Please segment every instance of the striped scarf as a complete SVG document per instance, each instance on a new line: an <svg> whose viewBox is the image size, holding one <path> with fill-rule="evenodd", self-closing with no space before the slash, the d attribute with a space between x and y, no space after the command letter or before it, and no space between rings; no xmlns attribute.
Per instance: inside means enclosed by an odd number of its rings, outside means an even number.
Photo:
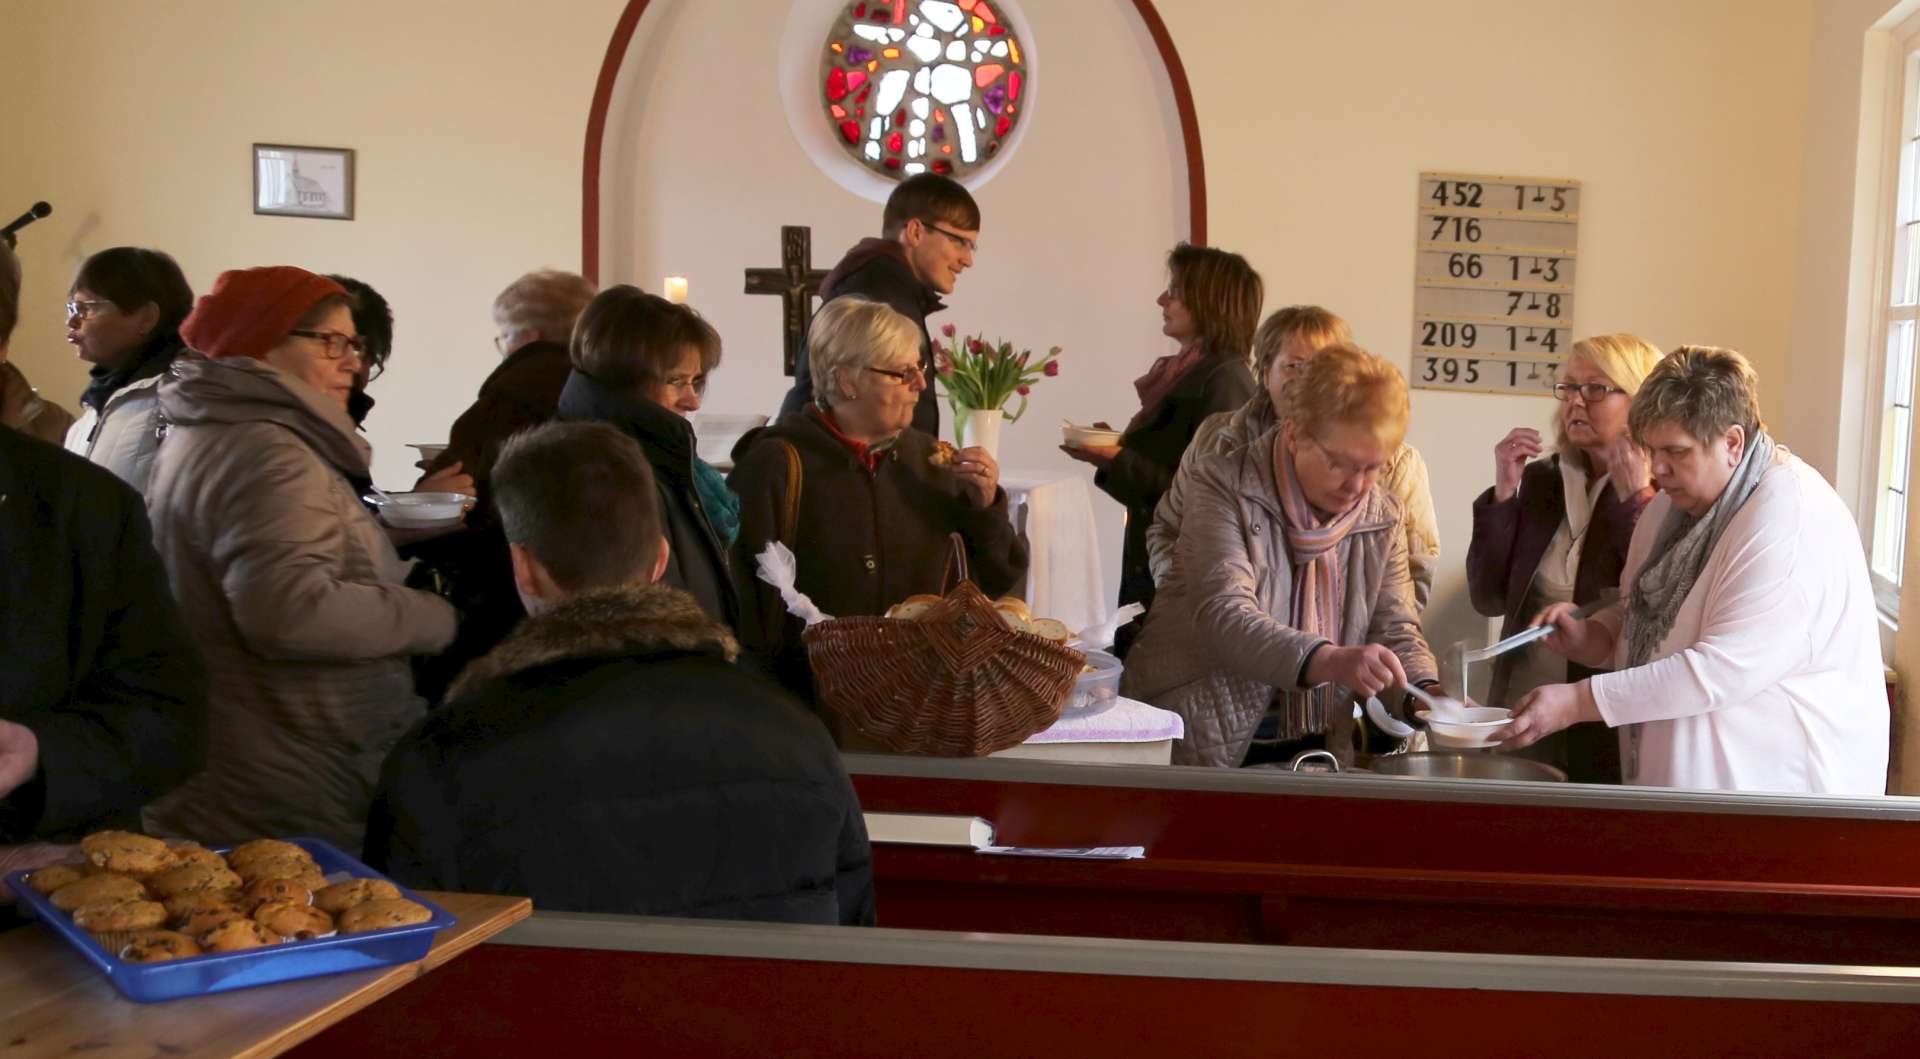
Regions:
<svg viewBox="0 0 1920 1059"><path fill-rule="evenodd" d="M1323 519L1306 499L1282 433L1275 439L1274 462L1288 553L1292 561L1294 589L1289 626L1338 644L1344 604L1344 579L1339 547L1358 519L1366 500L1365 494L1345 511ZM1327 684L1308 691L1287 691L1281 704L1279 739L1287 740L1327 731L1333 710L1348 703L1348 691Z"/></svg>

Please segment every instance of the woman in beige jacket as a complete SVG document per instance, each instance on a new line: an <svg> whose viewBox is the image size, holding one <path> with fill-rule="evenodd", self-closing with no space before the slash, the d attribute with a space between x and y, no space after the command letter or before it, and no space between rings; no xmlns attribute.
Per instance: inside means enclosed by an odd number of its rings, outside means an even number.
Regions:
<svg viewBox="0 0 1920 1059"><path fill-rule="evenodd" d="M1323 348L1353 339L1345 320L1322 307L1296 305L1277 310L1262 324L1255 337L1256 376L1263 389L1239 409L1214 414L1203 422L1183 457L1171 485L1159 503L1145 537L1151 570L1156 584L1164 583L1171 570L1185 512L1187 491L1197 463L1209 455L1239 451L1279 423L1284 386L1307 360ZM1400 444L1380 479L1386 491L1400 501L1416 604L1422 612L1427 605L1440 552L1440 539L1425 460L1412 445Z"/></svg>
<svg viewBox="0 0 1920 1059"><path fill-rule="evenodd" d="M1437 684L1437 668L1417 620L1400 505L1379 480L1404 436L1409 408L1405 381L1390 363L1342 343L1319 352L1288 386L1288 421L1241 450L1205 458L1196 465L1187 498L1187 527L1180 537L1173 566L1125 670L1121 693L1182 714L1187 732L1174 749L1175 763L1236 766L1245 758L1256 728L1270 708L1278 714L1280 740L1304 746L1322 741L1342 758L1349 757L1353 700L1409 686Z"/></svg>
<svg viewBox="0 0 1920 1059"><path fill-rule="evenodd" d="M445 647L456 631L453 608L436 596L402 587L403 568L387 538L359 501L368 481L370 450L346 414L360 347L344 290L332 281L292 267L225 272L183 325L183 338L206 357L182 357L159 385L159 402L170 428L155 460L148 498L158 548L211 675L207 770L147 810L149 828L210 843L305 834L357 853L382 760L399 736L424 715L425 705L414 693L408 657Z"/></svg>

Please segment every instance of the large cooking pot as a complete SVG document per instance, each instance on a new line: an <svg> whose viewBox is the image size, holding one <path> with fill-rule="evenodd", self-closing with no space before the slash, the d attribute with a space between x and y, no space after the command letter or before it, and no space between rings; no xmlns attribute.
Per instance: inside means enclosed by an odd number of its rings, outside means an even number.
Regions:
<svg viewBox="0 0 1920 1059"><path fill-rule="evenodd" d="M1342 770L1330 751L1312 750L1299 754L1286 766L1275 764L1266 767L1283 767L1295 771L1370 772L1376 774L1424 778L1453 778L1567 782L1568 777L1561 769L1539 762L1509 755L1484 752L1419 752L1373 757L1366 766Z"/></svg>

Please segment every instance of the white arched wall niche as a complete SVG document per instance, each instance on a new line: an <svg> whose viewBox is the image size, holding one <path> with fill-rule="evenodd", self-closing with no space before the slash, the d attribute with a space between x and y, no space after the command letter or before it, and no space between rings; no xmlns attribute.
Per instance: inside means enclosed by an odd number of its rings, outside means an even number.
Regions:
<svg viewBox="0 0 1920 1059"><path fill-rule="evenodd" d="M1001 462L1008 469L1087 473L1057 450L1060 420L1124 419L1138 404L1130 382L1171 344L1157 333L1165 253L1189 233L1188 161L1169 75L1147 26L1132 0L1086 0L1072 4L1028 4L1021 30L1045 56L1025 137L1008 163L973 188L985 217L976 261L937 320L1038 348L1065 346L1064 376L1037 389L1027 416L1003 433ZM780 371L780 299L743 294L743 268L777 264L781 224L812 228L815 267L829 268L845 249L879 229L880 205L847 190L817 166L790 129L782 87L782 46L792 5L774 0L719 4L652 0L641 15L609 98L600 169L598 261L602 284L629 282L656 292L667 274L688 277L691 302L713 322L725 340L725 358L707 393L709 410L771 414L790 382ZM1118 506L1095 494L1109 599L1117 589L1122 516ZM836 4L820 3L822 40Z"/></svg>

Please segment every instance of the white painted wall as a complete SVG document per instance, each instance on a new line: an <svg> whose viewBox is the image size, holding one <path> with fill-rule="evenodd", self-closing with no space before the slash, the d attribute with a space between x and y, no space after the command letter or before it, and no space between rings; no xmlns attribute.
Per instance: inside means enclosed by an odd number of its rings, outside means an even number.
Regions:
<svg viewBox="0 0 1920 1059"><path fill-rule="evenodd" d="M1330 5L1308 0L1162 0L1159 6L1192 76L1208 163L1211 241L1247 254L1268 279L1269 307L1315 300L1347 315L1364 345L1403 357L1410 335L1416 173L1425 167L1579 178L1586 182L1580 330L1636 330L1663 346L1691 339L1741 347L1761 368L1767 413L1788 443L1817 455L1843 408L1831 293L1795 265L1801 229L1823 222L1832 173L1812 157L1847 112L1847 17L1805 0L1718 2L1471 0ZM534 7L507 0L339 0L322 13L286 0L0 2L9 55L0 80L0 210L48 197L60 211L25 237L28 312L14 355L47 393L70 403L83 384L55 315L73 266L89 251L129 241L172 249L200 288L223 268L281 261L359 274L391 295L400 318L398 352L370 426L382 481L406 481L405 442L439 437L492 365L486 307L499 287L527 268L578 263L579 170L587 104L621 0ZM1051 447L1059 418L1124 418L1133 408L1129 381L1167 346L1155 335L1162 254L1185 225L1176 127L1158 91L1150 43L1123 0L1025 0L1045 63L1033 128L1018 157L979 193L988 217L981 256L946 318L1069 350L1069 372L1008 435L1007 464L1070 469ZM779 330L776 301L739 295L741 268L773 261L779 223L811 223L822 262L876 225L876 211L803 163L774 96L771 45L787 9L773 0L731 5L656 0L635 46L647 61L621 91L608 275L656 284L668 272L691 277L694 302L718 321L730 351L712 394L713 407L769 409L782 384L768 372ZM1430 622L1436 643L1475 631L1461 581L1472 496L1489 482L1487 450L1512 425L1546 421L1545 400L1417 393L1412 438L1430 462L1447 555ZM251 216L247 202L247 145L255 140L351 146L360 150L359 219L351 224ZM1118 558L1117 519L1107 510L1108 566Z"/></svg>

